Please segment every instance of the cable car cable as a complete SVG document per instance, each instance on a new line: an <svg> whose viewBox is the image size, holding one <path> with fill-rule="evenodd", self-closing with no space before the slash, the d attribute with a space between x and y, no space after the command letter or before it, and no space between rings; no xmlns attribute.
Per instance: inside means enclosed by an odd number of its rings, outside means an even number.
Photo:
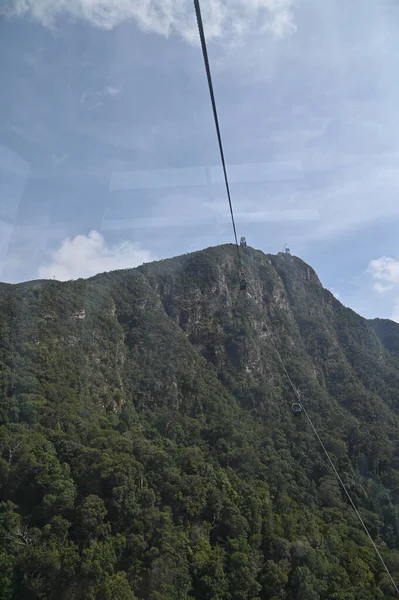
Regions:
<svg viewBox="0 0 399 600"><path fill-rule="evenodd" d="M282 366L284 372L295 395L298 400L310 426L325 454L331 467L346 495L365 532L369 539L391 582L397 594L399 595L399 589L394 580L384 560L367 527L354 502L333 461L309 415L297 390L289 374L282 358L273 338L273 334L270 335L275 352Z"/></svg>
<svg viewBox="0 0 399 600"><path fill-rule="evenodd" d="M194 4L202 51L208 83L209 90L215 124L223 170L225 183L229 205L236 246L240 265L241 265L241 261L240 248L237 235L233 209L228 179L220 128L215 98L212 78L209 61L206 41L203 24L199 0L194 0Z"/></svg>
<svg viewBox="0 0 399 600"><path fill-rule="evenodd" d="M346 495L373 547L385 570L396 592L399 596L399 590L384 560L355 504L318 432L304 406L298 391L294 385L274 341L273 334L270 335L273 346L292 389L308 421L310 426L326 456L331 467ZM241 260L240 249L237 236L234 215L229 186L223 148L216 104L206 42L199 0L194 0L195 9L203 56L207 77L210 96L220 152L224 175L232 222L237 251L240 264Z"/></svg>

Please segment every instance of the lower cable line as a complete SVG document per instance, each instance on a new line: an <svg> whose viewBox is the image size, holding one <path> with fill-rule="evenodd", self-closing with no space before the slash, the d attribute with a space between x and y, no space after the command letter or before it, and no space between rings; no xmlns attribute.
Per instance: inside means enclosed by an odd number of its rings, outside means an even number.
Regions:
<svg viewBox="0 0 399 600"><path fill-rule="evenodd" d="M313 432L325 454L330 465L341 486L362 526L389 578L397 594L399 595L399 589L392 576L390 571L383 558L366 525L355 504L346 486L320 436L314 424L303 403L302 397L295 386L288 372L284 362L274 340L272 332L270 336L276 354L282 367L286 377L292 389Z"/></svg>

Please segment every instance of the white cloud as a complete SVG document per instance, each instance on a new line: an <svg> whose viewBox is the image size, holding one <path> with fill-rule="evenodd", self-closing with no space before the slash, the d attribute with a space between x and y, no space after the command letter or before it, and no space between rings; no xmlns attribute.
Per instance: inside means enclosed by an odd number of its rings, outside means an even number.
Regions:
<svg viewBox="0 0 399 600"><path fill-rule="evenodd" d="M111 96L116 96L120 94L121 90L121 88L111 87L113 86L108 86L105 91Z"/></svg>
<svg viewBox="0 0 399 600"><path fill-rule="evenodd" d="M8 9L0 8L0 12L6 12L19 16L28 15L48 27L53 27L58 17L64 15L76 20L85 20L100 28L111 29L127 20L135 20L141 30L167 36L176 33L190 43L198 43L198 34L192 0L8 0ZM202 11L208 39L240 38L257 33L268 31L276 38L282 38L295 31L293 12L294 0L202 0Z"/></svg>
<svg viewBox="0 0 399 600"><path fill-rule="evenodd" d="M73 238L67 238L63 240L60 246L52 255L50 263L39 267L39 277L45 279L54 278L64 281L81 277L85 278L102 272L135 267L144 262L148 262L155 259L149 251L142 248L140 244L127 241L110 246L106 244L103 236L98 231L92 231L87 235L78 235Z"/></svg>
<svg viewBox="0 0 399 600"><path fill-rule="evenodd" d="M378 282L380 281L375 281L373 285L373 289L377 292L381 294L382 294L393 289L394 287L393 285L389 285Z"/></svg>
<svg viewBox="0 0 399 600"><path fill-rule="evenodd" d="M399 260L389 257L383 257L370 261L367 272L372 275L374 281L373 288L376 291L382 294L392 290L397 290L399 286ZM391 319L399 323L399 297L395 297L391 318Z"/></svg>
<svg viewBox="0 0 399 600"><path fill-rule="evenodd" d="M374 289L379 292L382 293L392 289L399 284L399 260L389 257L383 257L370 261L368 267L368 271L372 276L374 280Z"/></svg>
<svg viewBox="0 0 399 600"><path fill-rule="evenodd" d="M117 88L112 86L108 86L101 90L87 89L82 92L80 99L80 104L87 106L90 110L98 106L102 106L103 104L102 98L107 97L105 96L115 97L119 95L121 91L121 88Z"/></svg>

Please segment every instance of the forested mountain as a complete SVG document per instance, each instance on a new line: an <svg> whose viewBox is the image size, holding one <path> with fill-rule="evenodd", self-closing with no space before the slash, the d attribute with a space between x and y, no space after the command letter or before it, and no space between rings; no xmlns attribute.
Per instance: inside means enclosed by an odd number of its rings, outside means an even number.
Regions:
<svg viewBox="0 0 399 600"><path fill-rule="evenodd" d="M242 254L248 289L240 290L235 246L227 245L168 260L72 282L40 281L0 286L0 600L104 600L362 600L398 597L303 415L294 416L290 408L295 399L276 353L277 347L311 417L395 579L399 584L399 326L389 321L367 321L345 307L323 288L315 272L300 259L283 253L273 257L246 247Z"/></svg>

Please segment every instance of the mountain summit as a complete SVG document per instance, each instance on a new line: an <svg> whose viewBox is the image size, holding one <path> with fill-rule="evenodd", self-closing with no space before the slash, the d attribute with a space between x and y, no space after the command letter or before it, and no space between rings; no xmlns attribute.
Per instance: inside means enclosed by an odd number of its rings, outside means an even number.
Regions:
<svg viewBox="0 0 399 600"><path fill-rule="evenodd" d="M313 268L290 254L267 255L248 247L241 250L247 289L240 289L240 270L234 245L226 245L174 258L71 282L37 281L16 285L0 284L0 599L130 600L371 600L397 597L391 584L305 417L290 410L296 399L280 361L280 355L291 380L395 580L399 585L399 325L386 320L368 321L344 306L322 286Z"/></svg>

